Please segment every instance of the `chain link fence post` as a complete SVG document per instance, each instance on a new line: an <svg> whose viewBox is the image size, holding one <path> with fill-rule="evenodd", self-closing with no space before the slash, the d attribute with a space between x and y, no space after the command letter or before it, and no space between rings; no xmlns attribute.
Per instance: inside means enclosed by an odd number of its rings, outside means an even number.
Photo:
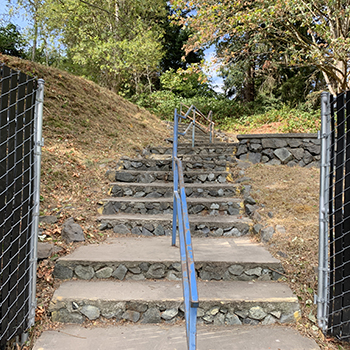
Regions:
<svg viewBox="0 0 350 350"><path fill-rule="evenodd" d="M320 177L320 188L319 211L319 257L318 280L317 309L317 314L318 324L322 331L326 333L327 327L328 285L329 287L328 278L328 210L329 164L329 155L328 148L330 132L330 96L328 92L323 92L321 96L321 132L320 136L321 140L321 154Z"/></svg>
<svg viewBox="0 0 350 350"><path fill-rule="evenodd" d="M28 320L28 326L31 327L35 321L36 299L36 280L37 258L38 229L40 210L40 183L41 161L41 149L43 145L42 131L43 119L44 86L44 79L38 79L38 88L36 96L35 110L34 133L34 177L33 200L33 220L31 230L31 245L30 250L31 254L30 256L31 270L30 306L30 310Z"/></svg>

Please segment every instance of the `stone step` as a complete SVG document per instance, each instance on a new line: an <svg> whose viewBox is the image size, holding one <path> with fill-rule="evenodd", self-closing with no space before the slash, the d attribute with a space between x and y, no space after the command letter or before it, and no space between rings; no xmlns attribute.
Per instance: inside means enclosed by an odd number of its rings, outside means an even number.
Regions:
<svg viewBox="0 0 350 350"><path fill-rule="evenodd" d="M203 134L195 132L195 142L198 143L202 143L200 142L206 143L210 143L210 136L207 134ZM179 136L178 142L181 143L185 142L186 143L192 143L192 130L189 134L189 131L186 135L182 136ZM214 143L222 142L220 138L214 137L213 140Z"/></svg>
<svg viewBox="0 0 350 350"><path fill-rule="evenodd" d="M186 144L182 144L178 146L178 155L189 154L198 154L202 155L211 154L223 154L230 153L234 154L238 146L238 143L225 143L221 142L219 143L205 144L201 144L199 148L195 146L193 149L190 143ZM145 153L156 154L172 154L172 147L149 147Z"/></svg>
<svg viewBox="0 0 350 350"><path fill-rule="evenodd" d="M149 214L172 214L173 210L173 197L161 197L155 191L141 198L128 197L124 198L118 198L114 197L105 199L102 200L102 205L98 208L98 212L103 215L113 215L118 213ZM244 214L244 206L242 198L230 197L221 197L214 200L211 198L188 197L187 199L188 213L191 214L210 215L214 216L219 215L235 215Z"/></svg>
<svg viewBox="0 0 350 350"><path fill-rule="evenodd" d="M110 184L110 188L108 194L115 197L130 197L143 198L150 194L159 197L173 197L173 183L171 182L164 183L160 182L146 183L135 183L117 182ZM240 184L233 183L226 183L222 184L218 183L187 183L185 190L187 198L194 197L204 198L207 197L215 199L219 197L231 197L237 195L242 192L244 193L245 187Z"/></svg>
<svg viewBox="0 0 350 350"><path fill-rule="evenodd" d="M76 278L85 280L107 278L123 280L165 279L172 280L181 280L181 268L178 241L176 246L171 246L171 237L125 237L110 239L105 244L81 246L72 253L59 259L55 264L54 277L61 279L67 279ZM204 239L193 237L193 246L197 276L203 280L241 280L245 281L260 280L277 280L283 272L282 264L268 253L261 244L254 243L245 237L235 238L229 237Z"/></svg>
<svg viewBox="0 0 350 350"><path fill-rule="evenodd" d="M118 234L127 234L131 233L140 236L152 236L171 235L172 231L172 214L151 215L135 214L124 214L119 213L114 215L102 215L96 218L101 222L100 229L113 228L114 232ZM211 216L189 215L190 227L192 236L199 236L204 237L233 236L237 237L249 234L253 221L245 217L232 215L228 216Z"/></svg>
<svg viewBox="0 0 350 350"><path fill-rule="evenodd" d="M225 153L220 155L214 154L198 155L180 155L179 158L183 161L187 161L198 162L205 161L209 162L216 161L225 162L236 163L237 161L236 157L231 153ZM151 154L146 156L147 159L164 160L172 160L172 155L168 154Z"/></svg>
<svg viewBox="0 0 350 350"><path fill-rule="evenodd" d="M87 328L74 325L66 325L63 329L44 331L36 341L33 350L94 350L99 349L122 350L167 350L171 349L182 350L187 350L185 325L161 325L139 324L130 324L110 327L96 328ZM280 349L287 350L321 350L314 340L301 335L294 329L284 326L266 326L262 327L234 326L220 327L203 325L197 327L197 348L203 350L276 350Z"/></svg>
<svg viewBox="0 0 350 350"><path fill-rule="evenodd" d="M117 165L116 171L125 170L148 171L168 171L172 170L172 160L171 158L159 160L153 159L140 159L126 158L121 158ZM198 169L207 169L217 171L226 171L230 169L233 165L225 161L217 160L206 161L204 160L195 161L192 159L182 161L183 171L190 171Z"/></svg>
<svg viewBox="0 0 350 350"><path fill-rule="evenodd" d="M83 323L86 319L95 320L102 316L109 319L145 323L176 322L183 319L183 298L181 282L177 281L158 280L132 281L89 281L78 280L63 282L55 292L51 301L49 308L53 322L72 323ZM274 323L294 323L300 316L299 306L297 298L285 284L269 281L202 281L198 280L199 305L197 320L199 324L231 325L236 324L262 325Z"/></svg>
<svg viewBox="0 0 350 350"><path fill-rule="evenodd" d="M106 174L109 180L114 181L120 182L137 183L147 183L147 184L155 182L173 181L173 171L152 171L124 170L120 171L110 170ZM203 183L207 182L214 183L221 183L233 182L236 177L232 171L218 171L206 169L202 170L183 171L184 179L184 183Z"/></svg>

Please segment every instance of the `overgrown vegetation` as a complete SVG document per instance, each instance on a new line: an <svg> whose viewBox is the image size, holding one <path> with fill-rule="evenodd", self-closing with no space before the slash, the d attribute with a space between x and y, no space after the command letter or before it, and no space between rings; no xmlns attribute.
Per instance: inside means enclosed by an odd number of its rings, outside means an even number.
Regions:
<svg viewBox="0 0 350 350"><path fill-rule="evenodd" d="M139 105L146 108L163 119L172 120L175 108L179 109L181 104L188 106L193 104L202 112L207 116L210 110L213 112L215 122L217 127L225 131L238 134L255 133L261 131L260 127L265 127L264 132L293 133L314 133L318 131L320 127L320 114L319 109L315 109L305 104L301 104L294 108L286 104L276 103L275 108L271 105L257 102L241 103L240 101L232 100L223 97L201 96L197 96L190 98L180 96L170 91L159 91L148 95L139 96L134 102Z"/></svg>

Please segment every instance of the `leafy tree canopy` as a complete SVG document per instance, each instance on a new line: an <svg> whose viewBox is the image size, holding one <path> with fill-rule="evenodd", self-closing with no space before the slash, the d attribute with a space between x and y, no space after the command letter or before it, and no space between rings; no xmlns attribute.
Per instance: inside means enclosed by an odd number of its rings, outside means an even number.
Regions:
<svg viewBox="0 0 350 350"><path fill-rule="evenodd" d="M24 50L26 43L21 34L15 25L10 23L5 26L0 27L0 51L1 53L22 58L26 57Z"/></svg>
<svg viewBox="0 0 350 350"><path fill-rule="evenodd" d="M350 48L350 0L332 0L247 0L239 0L235 1L227 0L219 1L203 0L171 0L172 5L177 9L178 17L182 24L192 29L193 33L187 46L187 50L209 47L213 43L218 45L227 44L221 52L221 58L227 60L249 52L256 55L262 54L255 51L256 46L264 44L264 52L274 56L275 62L294 67L314 67L322 73L330 91L336 93L350 88L349 52ZM242 40L244 37L244 47L234 46L229 44ZM184 18L179 15L183 10L190 11L191 15Z"/></svg>

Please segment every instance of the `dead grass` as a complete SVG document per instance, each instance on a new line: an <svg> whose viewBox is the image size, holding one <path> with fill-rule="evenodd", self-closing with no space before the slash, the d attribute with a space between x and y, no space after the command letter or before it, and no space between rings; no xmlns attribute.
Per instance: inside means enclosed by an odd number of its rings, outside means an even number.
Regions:
<svg viewBox="0 0 350 350"><path fill-rule="evenodd" d="M285 272L285 280L297 296L301 307L302 316L296 327L302 334L314 338L322 349L350 349L349 343L339 343L333 339L325 337L316 325L316 305L313 304L314 294L317 290L318 244L318 211L319 189L319 168L308 168L281 166L271 166L258 164L252 166L246 170L246 175L252 179L252 195L262 207L259 211L261 215L264 226L272 226L281 225L285 227L287 233L276 233L267 246L271 253L282 262Z"/></svg>
<svg viewBox="0 0 350 350"><path fill-rule="evenodd" d="M147 111L127 101L118 95L83 78L74 76L64 71L8 56L0 55L0 60L10 67L45 80L43 134L45 145L42 150L41 193L41 201L40 209L42 215L56 215L59 221L54 225L41 225L46 235L45 241L52 242L61 248L61 252L50 259L39 262L38 272L36 324L31 333L31 347L35 338L45 329L53 327L46 312L53 292L58 285L52 277L53 265L58 256L67 254L77 247L77 244L66 245L60 238L62 224L69 217L74 217L84 230L87 244L99 242L105 240L105 234L99 231L96 222L98 201L106 197L109 183L105 175L107 169L114 166L121 156L134 156L148 145L160 145L165 144L164 140L170 136L167 128L158 118Z"/></svg>

